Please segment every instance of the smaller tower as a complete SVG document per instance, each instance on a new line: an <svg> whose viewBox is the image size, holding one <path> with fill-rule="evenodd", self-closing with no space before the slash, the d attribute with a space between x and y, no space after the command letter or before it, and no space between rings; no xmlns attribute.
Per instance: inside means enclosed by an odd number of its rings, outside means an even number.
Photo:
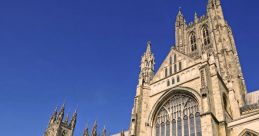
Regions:
<svg viewBox="0 0 259 136"><path fill-rule="evenodd" d="M154 71L155 59L153 54L151 50L151 43L149 40L147 43L147 47L146 51L142 57L141 62L139 78L139 85L148 84L149 84L152 79L154 75Z"/></svg>
<svg viewBox="0 0 259 136"><path fill-rule="evenodd" d="M144 129L146 118L148 117L147 113L142 112L145 111L149 108L146 103L148 102L149 98L149 93L151 92L150 83L154 76L154 71L155 59L153 54L151 50L151 43L149 40L147 43L147 47L146 51L142 57L141 62L139 79L139 83L137 87L136 94L132 111L130 126L129 130L130 136L140 136L144 134L146 132L142 131L142 126Z"/></svg>
<svg viewBox="0 0 259 136"><path fill-rule="evenodd" d="M175 33L176 45L176 49L181 52L184 53L185 51L185 47L184 49L185 43L185 34L186 26L187 28L186 22L184 18L184 16L182 12L181 8L180 6L179 11L176 19L175 26Z"/></svg>
<svg viewBox="0 0 259 136"><path fill-rule="evenodd" d="M59 112L58 113L56 108L55 110L51 117L49 122L48 127L45 132L44 135L45 136L73 136L75 126L76 122L77 112L75 112L69 124L69 118L68 114L64 120L63 121L65 110L65 105L63 104Z"/></svg>

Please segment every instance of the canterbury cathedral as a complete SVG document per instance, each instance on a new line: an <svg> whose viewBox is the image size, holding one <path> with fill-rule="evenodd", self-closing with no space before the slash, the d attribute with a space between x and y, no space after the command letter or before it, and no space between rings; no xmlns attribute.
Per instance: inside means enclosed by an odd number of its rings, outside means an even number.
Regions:
<svg viewBox="0 0 259 136"><path fill-rule="evenodd" d="M187 23L180 8L176 18L175 27L175 43L172 47L158 70L155 71L155 58L151 48L151 42L147 42L146 50L141 59L140 70L136 92L129 125L129 130L111 136L259 136L259 91L247 91L233 34L231 28L225 19L220 0L208 0L206 15L199 16L195 13L193 22ZM76 124L76 119L77 113L75 112L71 120L64 118L64 106L59 112L55 111L50 120L49 125L44 136L73 136L73 132ZM85 130L84 136L97 136L96 125L94 125L92 132L88 134L88 129ZM104 136L106 135L105 129L100 134Z"/></svg>

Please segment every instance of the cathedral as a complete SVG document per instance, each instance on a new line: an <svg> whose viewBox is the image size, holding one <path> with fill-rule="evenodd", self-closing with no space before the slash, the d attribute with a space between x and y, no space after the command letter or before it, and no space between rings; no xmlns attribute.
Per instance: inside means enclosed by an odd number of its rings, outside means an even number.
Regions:
<svg viewBox="0 0 259 136"><path fill-rule="evenodd" d="M193 22L187 24L180 8L176 18L175 27L175 45L172 46L168 54L157 71L154 70L155 58L151 48L151 42L147 42L147 47L141 59L140 71L129 126L129 130L111 136L259 136L259 91L255 91L248 93L242 71L232 31L226 20L225 20L220 0L208 0L207 13L203 16L199 16L195 13ZM71 120L63 119L64 113L64 105L59 112L55 111L50 120L49 125L44 135L47 136L73 136L73 132L76 124L76 119L77 113L75 112ZM84 136L97 136L96 127L96 123L91 133L88 134L88 129L85 130ZM106 136L105 128L101 135Z"/></svg>

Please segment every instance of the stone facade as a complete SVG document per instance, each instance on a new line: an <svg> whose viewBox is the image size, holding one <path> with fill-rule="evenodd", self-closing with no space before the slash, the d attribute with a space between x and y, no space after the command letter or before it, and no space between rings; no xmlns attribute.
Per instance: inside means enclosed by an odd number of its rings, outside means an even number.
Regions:
<svg viewBox="0 0 259 136"><path fill-rule="evenodd" d="M73 136L74 131L76 123L77 114L76 110L70 122L67 115L65 119L64 118L65 107L64 104L59 112L58 113L57 108L54 112L50 119L48 127L44 134L44 136Z"/></svg>
<svg viewBox="0 0 259 136"><path fill-rule="evenodd" d="M136 93L132 110L130 126L128 131L119 133L112 136L259 136L259 90L252 93L247 93L246 87L240 64L238 55L234 39L231 28L225 20L220 0L208 0L207 11L206 15L200 17L195 13L193 22L187 24L184 18L182 11L180 9L176 18L175 27L175 36L176 42L169 52L159 69L155 72L154 66L155 64L155 58L151 50L151 42L147 42L147 48L141 59L140 71ZM76 111L72 119L69 124L67 118L63 122L64 110L64 106L58 114L56 110L50 120L49 125L44 136L72 136L76 121ZM98 125L94 124L91 136L97 136L96 129ZM86 128L83 135L88 136L88 128ZM106 131L103 131L102 136L106 136Z"/></svg>
<svg viewBox="0 0 259 136"><path fill-rule="evenodd" d="M258 92L248 94L240 65L237 51L231 28L224 18L223 12L220 0L209 0L207 7L207 14L200 17L195 13L193 22L187 24L184 18L182 11L180 9L176 19L175 28L176 44L172 48L156 73L154 71L155 59L151 49L151 42L147 42L147 49L141 60L141 68L132 113L129 131L129 136L197 136L235 136L258 135L259 115L259 97Z"/></svg>

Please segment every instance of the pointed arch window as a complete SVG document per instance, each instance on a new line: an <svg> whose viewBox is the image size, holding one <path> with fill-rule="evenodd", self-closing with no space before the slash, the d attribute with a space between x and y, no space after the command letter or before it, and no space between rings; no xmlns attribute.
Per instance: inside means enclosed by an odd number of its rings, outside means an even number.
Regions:
<svg viewBox="0 0 259 136"><path fill-rule="evenodd" d="M173 76L172 80L172 84L175 84L175 78Z"/></svg>
<svg viewBox="0 0 259 136"><path fill-rule="evenodd" d="M181 76L177 75L177 82L180 82L180 77Z"/></svg>
<svg viewBox="0 0 259 136"><path fill-rule="evenodd" d="M170 86L170 80L167 80L167 86Z"/></svg>
<svg viewBox="0 0 259 136"><path fill-rule="evenodd" d="M170 55L169 62L170 60L170 64L171 66L173 62L172 61L172 57Z"/></svg>
<svg viewBox="0 0 259 136"><path fill-rule="evenodd" d="M193 32L190 37L191 49L192 52L197 50L196 37L194 32Z"/></svg>
<svg viewBox="0 0 259 136"><path fill-rule="evenodd" d="M178 72L177 71L177 64L174 64L174 73Z"/></svg>
<svg viewBox="0 0 259 136"><path fill-rule="evenodd" d="M156 136L202 136L201 125L200 115L198 105L198 103L196 99L189 95L180 93L175 93L177 94L174 94L163 104L155 117L155 121L160 125L158 125L154 127ZM172 121L167 120L171 117Z"/></svg>
<svg viewBox="0 0 259 136"><path fill-rule="evenodd" d="M170 69L169 72L171 76L173 72L172 67L173 66L170 66Z"/></svg>
<svg viewBox="0 0 259 136"><path fill-rule="evenodd" d="M210 38L209 33L208 26L204 26L202 30L203 40L204 45L206 46L210 44Z"/></svg>
<svg viewBox="0 0 259 136"><path fill-rule="evenodd" d="M166 67L164 73L165 71L164 75L165 73L165 79L168 75L168 71Z"/></svg>
<svg viewBox="0 0 259 136"><path fill-rule="evenodd" d="M176 63L177 59L177 55L175 53L174 55L174 63Z"/></svg>

